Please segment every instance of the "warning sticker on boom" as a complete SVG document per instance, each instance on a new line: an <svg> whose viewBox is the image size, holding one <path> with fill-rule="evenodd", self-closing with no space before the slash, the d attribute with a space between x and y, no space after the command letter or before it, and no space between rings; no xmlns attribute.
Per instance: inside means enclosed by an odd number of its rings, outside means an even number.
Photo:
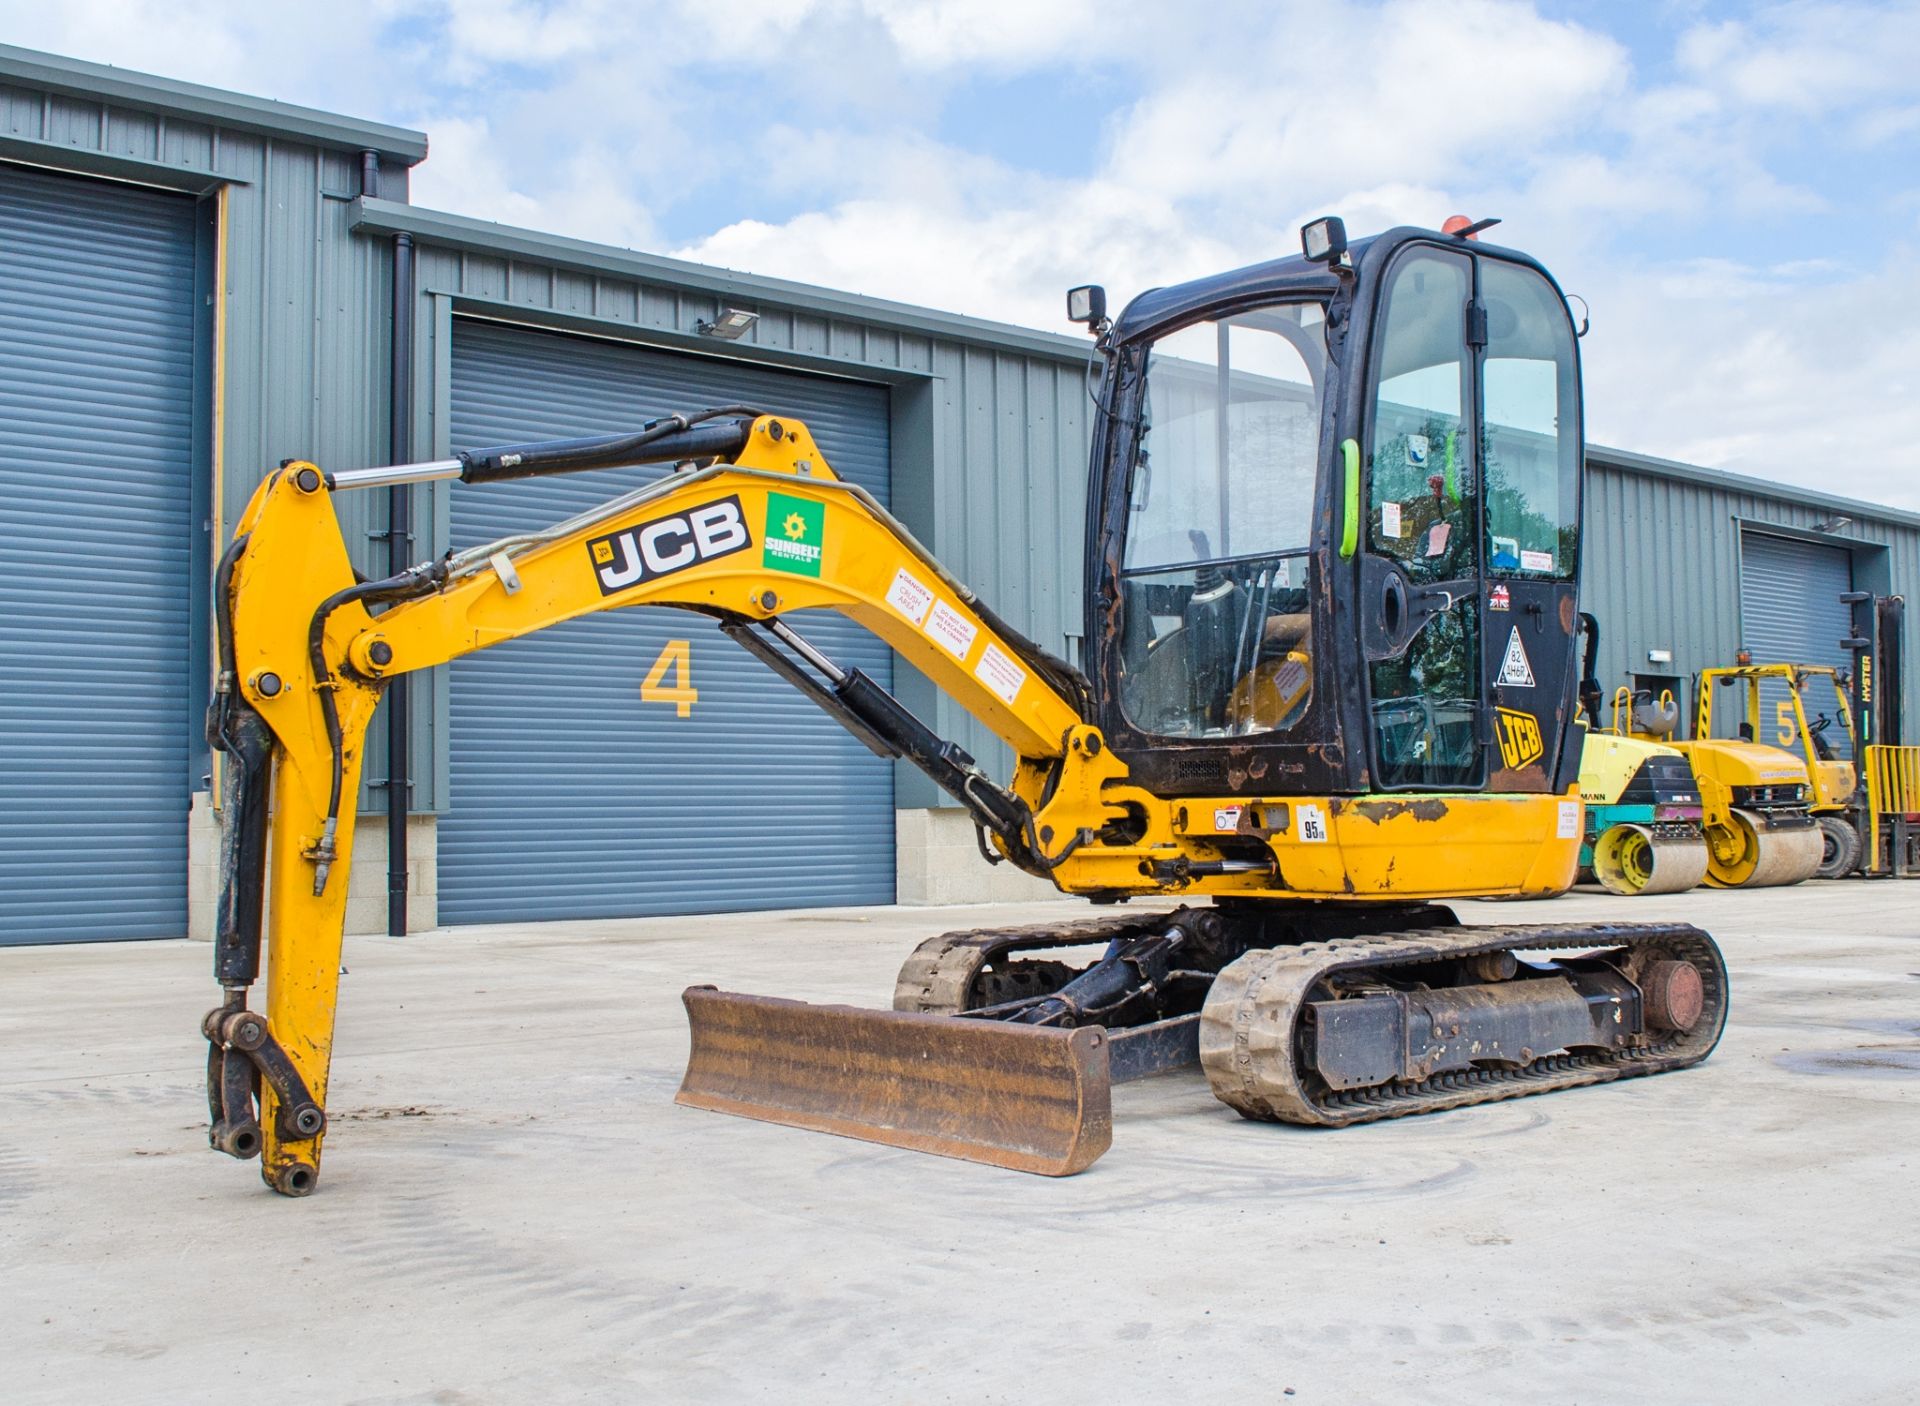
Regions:
<svg viewBox="0 0 1920 1406"><path fill-rule="evenodd" d="M1026 679L1026 671L994 644L988 643L985 648L974 670L975 676L1007 704L1013 703Z"/></svg>
<svg viewBox="0 0 1920 1406"><path fill-rule="evenodd" d="M887 602L905 618L917 626L923 623L936 597L932 589L905 569L899 568L886 595Z"/></svg>
<svg viewBox="0 0 1920 1406"><path fill-rule="evenodd" d="M966 619L960 612L943 601L933 607L923 627L926 634L940 644L957 659L964 661L977 633L977 627Z"/></svg>
<svg viewBox="0 0 1920 1406"><path fill-rule="evenodd" d="M1496 682L1501 686L1531 688L1536 686L1536 679L1521 639L1519 630L1516 625L1511 631Z"/></svg>

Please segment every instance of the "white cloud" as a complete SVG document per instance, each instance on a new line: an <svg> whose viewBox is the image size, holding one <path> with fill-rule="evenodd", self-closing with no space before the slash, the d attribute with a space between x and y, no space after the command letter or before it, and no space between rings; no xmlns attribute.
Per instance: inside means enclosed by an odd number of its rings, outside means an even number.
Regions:
<svg viewBox="0 0 1920 1406"><path fill-rule="evenodd" d="M907 63L937 69L967 63L1018 64L1082 52L1110 21L1108 7L1086 0L1053 0L1049 4L1028 0L863 0L861 10L879 20Z"/></svg>
<svg viewBox="0 0 1920 1406"><path fill-rule="evenodd" d="M1625 82L1625 51L1604 36L1539 18L1525 7L1485 0L1446 4L1404 0L1374 10L1351 5L1314 10L1333 24L1297 19L1242 38L1231 73L1204 61L1160 84L1133 108L1114 140L1116 170L1165 194L1231 199L1237 190L1385 180L1432 182L1456 176L1475 158L1510 155L1523 160L1547 138L1584 119ZM1497 81L1475 82L1475 75L1498 75Z"/></svg>
<svg viewBox="0 0 1920 1406"><path fill-rule="evenodd" d="M1595 326L1585 345L1591 437L1597 441L1920 510L1920 415L1920 355L1915 352L1911 329L1920 323L1920 284L1909 271L1920 250L1896 246L1879 268L1842 271L1814 261L1758 270L1723 260L1700 260L1666 271L1650 267L1617 270L1594 290Z"/></svg>
<svg viewBox="0 0 1920 1406"><path fill-rule="evenodd" d="M558 161L533 170L509 165L503 154L503 143L485 118L445 118L430 122L432 159L414 171L412 198L416 204L454 210L502 223L558 230L577 237L626 247L644 247L656 242L657 232L651 213L624 185L606 180L609 152L576 147Z"/></svg>
<svg viewBox="0 0 1920 1406"><path fill-rule="evenodd" d="M1800 114L1815 114L1868 102L1886 93L1912 94L1912 75L1920 56L1920 10L1908 4L1801 3L1766 6L1750 20L1697 25L1683 35L1676 50L1679 63L1699 82L1757 110L1777 109Z"/></svg>

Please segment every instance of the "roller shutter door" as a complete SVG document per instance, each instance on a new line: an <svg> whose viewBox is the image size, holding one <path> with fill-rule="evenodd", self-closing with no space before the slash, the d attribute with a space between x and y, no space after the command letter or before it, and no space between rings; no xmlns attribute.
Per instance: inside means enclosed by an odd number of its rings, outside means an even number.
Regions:
<svg viewBox="0 0 1920 1406"><path fill-rule="evenodd" d="M1851 631L1849 610L1839 597L1852 589L1851 553L1845 549L1748 530L1742 537L1742 643L1756 663L1830 664L1846 674L1852 660L1840 643ZM1782 745L1776 723L1776 704L1789 697L1785 684L1763 684L1761 742ZM1838 719L1825 735L1842 754L1848 749ZM1834 711L1823 703L1810 696L1813 713Z"/></svg>
<svg viewBox="0 0 1920 1406"><path fill-rule="evenodd" d="M186 929L188 714L194 371L194 205L186 197L0 165L0 603L0 944L185 936Z"/></svg>
<svg viewBox="0 0 1920 1406"><path fill-rule="evenodd" d="M439 824L439 915L450 923L644 915L892 902L895 874L891 768L698 615L666 609L627 609L572 622L455 661L450 678L450 808ZM450 434L453 447L626 430L663 413L738 402L794 415L806 422L837 472L888 500L888 396L884 388L463 319L455 323ZM451 489L451 537L458 548L555 522L659 475L660 469L635 469ZM795 627L834 657L890 682L891 651L861 629L832 616L793 616ZM682 718L677 704L641 701L641 684L672 641L687 641L695 701Z"/></svg>

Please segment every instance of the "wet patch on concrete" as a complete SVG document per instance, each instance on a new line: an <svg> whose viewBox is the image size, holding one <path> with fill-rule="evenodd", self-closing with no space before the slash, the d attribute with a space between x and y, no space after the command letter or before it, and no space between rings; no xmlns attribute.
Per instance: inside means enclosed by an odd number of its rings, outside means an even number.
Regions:
<svg viewBox="0 0 1920 1406"><path fill-rule="evenodd" d="M1920 1022L1910 1018L1900 1019L1861 1019L1848 1022L1850 1027L1868 1033L1920 1039Z"/></svg>
<svg viewBox="0 0 1920 1406"><path fill-rule="evenodd" d="M1800 1074L1869 1078L1905 1078L1920 1077L1920 1048L1894 1047L1863 1047L1852 1050L1795 1052L1781 1054L1773 1061L1780 1067Z"/></svg>

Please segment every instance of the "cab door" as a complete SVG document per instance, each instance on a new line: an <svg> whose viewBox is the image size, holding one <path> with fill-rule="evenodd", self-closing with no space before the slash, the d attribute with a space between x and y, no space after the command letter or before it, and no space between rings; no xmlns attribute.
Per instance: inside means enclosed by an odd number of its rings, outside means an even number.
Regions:
<svg viewBox="0 0 1920 1406"><path fill-rule="evenodd" d="M1573 699L1581 439L1578 367L1570 321L1558 289L1533 266L1493 256L1417 244L1400 254L1388 273L1379 319L1367 412L1366 542L1360 572L1360 624L1366 666L1373 782L1381 788L1555 792L1567 782Z"/></svg>
<svg viewBox="0 0 1920 1406"><path fill-rule="evenodd" d="M1366 421L1367 484L1358 609L1366 676L1373 784L1380 789L1477 789L1484 781L1488 728L1482 667L1480 481L1475 431L1475 368L1468 341L1468 320L1473 301L1473 260L1463 253L1417 244L1399 255L1388 274L1378 321Z"/></svg>
<svg viewBox="0 0 1920 1406"><path fill-rule="evenodd" d="M1486 256L1476 258L1478 282L1473 326L1479 335L1480 408L1478 443L1484 519L1483 657L1493 736L1488 759L1488 789L1501 792L1556 792L1570 781L1561 752L1578 744L1572 737L1581 454L1581 399L1574 337L1563 297L1550 281L1533 267Z"/></svg>

